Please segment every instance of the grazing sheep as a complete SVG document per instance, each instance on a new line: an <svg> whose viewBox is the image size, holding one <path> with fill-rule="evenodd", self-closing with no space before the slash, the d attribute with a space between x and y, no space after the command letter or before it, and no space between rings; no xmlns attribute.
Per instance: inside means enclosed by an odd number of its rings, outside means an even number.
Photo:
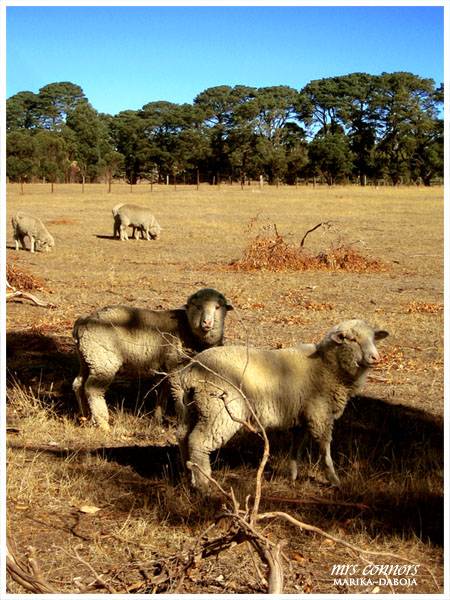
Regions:
<svg viewBox="0 0 450 600"><path fill-rule="evenodd" d="M127 227L132 225L133 229L133 237L137 239L136 231L139 230L146 236L147 240L153 239L157 239L161 236L162 229L148 208L132 204L119 204L113 207L112 211L114 222L113 234L115 238L119 232L121 241L128 240Z"/></svg>
<svg viewBox="0 0 450 600"><path fill-rule="evenodd" d="M334 469L330 451L333 424L342 414L349 398L360 390L364 383L368 370L380 361L375 342L389 336L387 331L373 329L362 320L349 320L333 327L318 344L303 344L286 349L269 350L232 346L209 349L199 354L180 374L184 398L177 408L182 421L176 434L184 467L189 460L199 465L208 476L211 472L209 457L210 453L226 444L243 426L243 422L254 423L252 409L264 428L287 429L294 427L294 436L289 467L292 480L297 479L297 454L301 442L294 426L303 420L314 439L318 442L327 477L331 484L340 485ZM192 484L201 491L207 491L208 479L195 467L191 470Z"/></svg>
<svg viewBox="0 0 450 600"><path fill-rule="evenodd" d="M81 369L72 386L84 417L90 414L94 423L108 430L108 412L104 395L120 368L148 373L163 372L169 373L178 367L187 363L190 357L203 350L223 343L224 323L227 311L234 309L220 292L206 287L191 295L183 309L157 311L117 305L103 308L76 319L73 332ZM178 372L169 377L170 390L175 397L179 393Z"/></svg>
<svg viewBox="0 0 450 600"><path fill-rule="evenodd" d="M38 247L45 247L46 251L50 251L55 245L54 239L48 231L42 221L38 218L24 212L18 211L12 218L12 224L14 232L14 237L16 250L19 250L19 240L23 249L26 249L24 238L28 236L31 243L31 252L34 252L36 243L37 243Z"/></svg>
<svg viewBox="0 0 450 600"><path fill-rule="evenodd" d="M112 212L114 223L113 233L113 237L116 238L120 236L120 219L118 216L118 210L126 203L119 203L112 208ZM134 226L132 226L133 229L132 236L135 240L138 237L136 233L137 229L139 229ZM143 238L143 233L141 228L141 235Z"/></svg>

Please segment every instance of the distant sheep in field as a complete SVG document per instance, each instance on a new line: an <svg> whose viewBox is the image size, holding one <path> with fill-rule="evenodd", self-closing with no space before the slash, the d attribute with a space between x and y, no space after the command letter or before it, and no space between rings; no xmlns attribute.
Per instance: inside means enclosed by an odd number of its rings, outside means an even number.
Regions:
<svg viewBox="0 0 450 600"><path fill-rule="evenodd" d="M333 327L318 344L303 344L286 349L269 350L232 346L209 349L196 356L193 362L184 369L180 375L184 397L177 410L182 418L177 434L183 465L189 461L198 464L207 475L211 474L209 456L211 452L224 446L243 426L243 422L255 423L252 410L265 429L293 429L293 441L289 466L292 480L297 479L297 457L301 441L297 425L303 421L318 444L327 479L334 485L341 485L335 472L330 452L333 424L342 414L350 397L358 392L364 384L369 369L381 360L374 341L389 336L387 331L373 329L362 320L349 320ZM192 465L192 484L202 492L208 489L208 478Z"/></svg>
<svg viewBox="0 0 450 600"><path fill-rule="evenodd" d="M148 208L132 204L119 204L113 207L112 211L114 222L113 234L115 238L119 234L121 241L128 240L127 227L132 225L133 229L133 237L137 239L136 231L139 230L142 234L146 236L147 240L157 239L161 236L162 228Z"/></svg>
<svg viewBox="0 0 450 600"><path fill-rule="evenodd" d="M233 309L222 294L212 289L206 288L198 291L189 297L185 306L181 309L157 311L123 306L114 306L102 308L76 320L73 332L80 364L80 371L72 385L83 416L91 416L95 424L105 429L109 428L107 407L104 395L120 368L152 374L159 372L169 373L188 362L189 358L203 350L223 343L224 322L227 312ZM178 373L173 373L169 378L169 385L172 393L176 398L179 392Z"/></svg>
<svg viewBox="0 0 450 600"><path fill-rule="evenodd" d="M19 250L19 240L23 249L26 250L24 239L27 235L29 237L31 244L31 252L35 252L36 243L40 247L45 247L46 251L50 251L55 245L54 239L48 231L42 221L38 218L21 211L18 211L12 218L13 234L15 242L15 249Z"/></svg>
<svg viewBox="0 0 450 600"><path fill-rule="evenodd" d="M113 237L116 238L120 236L120 219L118 216L118 210L126 203L119 203L112 208L112 212L114 225L113 232ZM132 228L133 229L132 236L135 240L138 237L136 233L137 229L134 225ZM143 235L141 229L141 236Z"/></svg>

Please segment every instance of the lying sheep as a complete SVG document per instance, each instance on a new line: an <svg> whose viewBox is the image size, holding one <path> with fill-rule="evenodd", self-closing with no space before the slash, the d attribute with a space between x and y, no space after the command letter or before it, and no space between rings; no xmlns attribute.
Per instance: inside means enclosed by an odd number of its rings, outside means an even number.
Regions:
<svg viewBox="0 0 450 600"><path fill-rule="evenodd" d="M190 357L203 350L223 343L224 323L227 311L234 309L220 292L206 287L191 295L182 309L158 311L122 306L109 306L80 317L75 322L73 332L80 364L80 371L72 385L83 416L91 415L93 422L104 429L109 429L108 412L104 395L120 368L148 373L163 372L169 373L181 365L186 364ZM176 372L168 379L171 391L175 397L179 391L178 376Z"/></svg>
<svg viewBox="0 0 450 600"><path fill-rule="evenodd" d="M146 236L147 240L157 239L161 236L162 228L148 208L132 204L120 204L115 206L112 210L114 222L114 228L113 233L115 238L118 231L121 241L128 240L127 227L132 225L133 229L133 237L137 239L136 231L139 230Z"/></svg>
<svg viewBox="0 0 450 600"><path fill-rule="evenodd" d="M305 344L285 349L267 350L233 346L209 349L199 354L181 373L181 385L184 393L183 402L179 408L182 418L177 434L182 460L185 468L188 460L199 465L208 476L211 472L209 454L226 444L243 426L243 422L255 423L250 406L264 428L289 429L299 421L303 421L318 444L328 480L333 485L341 484L334 470L330 452L333 422L341 416L350 397L358 392L363 385L369 369L381 360L374 342L390 335L386 331L374 329L361 320L350 320L333 327L318 344ZM297 479L297 456L301 441L294 427L294 437L289 465L292 480ZM191 470L192 484L200 490L207 491L209 479L193 466Z"/></svg>
<svg viewBox="0 0 450 600"><path fill-rule="evenodd" d="M13 234L15 242L15 249L19 250L19 240L23 249L26 249L24 238L28 236L31 243L31 252L35 251L36 242L39 247L45 247L46 251L50 251L55 245L54 239L48 231L42 221L38 218L24 212L18 211L12 218Z"/></svg>

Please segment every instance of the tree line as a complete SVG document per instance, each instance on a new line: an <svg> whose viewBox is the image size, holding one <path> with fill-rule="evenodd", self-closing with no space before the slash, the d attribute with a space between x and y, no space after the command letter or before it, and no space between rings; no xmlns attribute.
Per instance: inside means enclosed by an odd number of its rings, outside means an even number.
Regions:
<svg viewBox="0 0 450 600"><path fill-rule="evenodd" d="M444 175L443 83L437 87L433 79L426 79L407 72L375 74L357 73L311 81L300 91L284 85L258 88L240 85L212 87L198 94L191 104L178 104L165 101L150 102L138 110L125 110L113 116L95 111L80 86L69 82L51 83L41 88L37 94L27 91L17 93L6 100L6 170L9 181L30 181L36 178L69 182L98 181L107 177L120 177L133 184L143 179L163 183L169 177L182 182L231 180L244 182L262 177L267 181L291 184L317 177L329 184L351 182L363 184L381 179L391 184L418 182L428 185Z"/></svg>

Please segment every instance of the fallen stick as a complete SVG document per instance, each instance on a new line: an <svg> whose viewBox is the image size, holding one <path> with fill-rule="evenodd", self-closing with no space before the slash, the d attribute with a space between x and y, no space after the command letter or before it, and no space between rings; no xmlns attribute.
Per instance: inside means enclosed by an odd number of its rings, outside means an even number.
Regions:
<svg viewBox="0 0 450 600"><path fill-rule="evenodd" d="M6 294L6 299L7 301L14 298L18 297L22 297L28 299L29 299L37 305L47 308L56 308L55 304L49 302L45 302L40 300L31 294L20 290L17 290L7 282L6 283L7 288L13 290L13 291Z"/></svg>
<svg viewBox="0 0 450 600"><path fill-rule="evenodd" d="M364 504L331 500L311 498L293 498L274 496L268 495L264 495L261 499L272 501L277 501L289 503L302 504L319 504L350 507L358 508L362 510L373 510L369 506Z"/></svg>

